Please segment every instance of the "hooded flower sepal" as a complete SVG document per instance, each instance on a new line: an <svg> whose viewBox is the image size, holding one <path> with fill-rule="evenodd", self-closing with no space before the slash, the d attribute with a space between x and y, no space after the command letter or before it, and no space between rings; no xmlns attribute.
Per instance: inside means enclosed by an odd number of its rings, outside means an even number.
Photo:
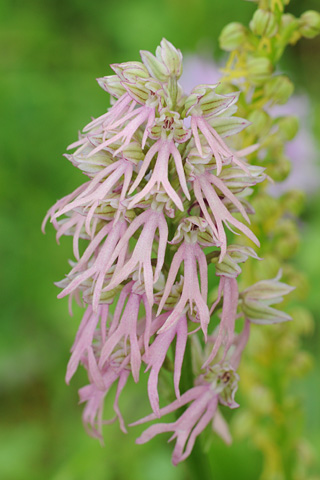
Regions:
<svg viewBox="0 0 320 480"><path fill-rule="evenodd" d="M100 87L112 96L118 99L127 92L121 83L121 79L117 76L119 75L109 75L111 76L107 76L101 77L96 79Z"/></svg>
<svg viewBox="0 0 320 480"><path fill-rule="evenodd" d="M251 247L239 245L229 245L225 254L222 261L219 263L219 252L217 251L210 253L207 257L210 262L214 264L216 269L214 273L218 276L223 276L231 278L237 278L242 271L238 263L244 263L250 257L260 260L262 260Z"/></svg>
<svg viewBox="0 0 320 480"><path fill-rule="evenodd" d="M126 212L133 212L133 214L136 209L140 208L144 210L150 208L155 211L162 212L169 218L174 218L176 214L176 210L177 208L170 197L168 195L163 188L159 188L155 185L145 197L136 204L134 209L126 210ZM122 202L127 209L130 202L130 198Z"/></svg>
<svg viewBox="0 0 320 480"><path fill-rule="evenodd" d="M220 244L218 240L213 233L213 232L208 223L204 218L195 216L191 216L181 221L173 238L169 243L174 245L179 243L184 240L187 243L193 244L197 243L205 247L212 246L219 246Z"/></svg>
<svg viewBox="0 0 320 480"><path fill-rule="evenodd" d="M200 133L199 137L202 147L203 156L200 156L198 150L195 146L194 140L192 137L186 149L187 156L185 164L185 169L186 177L188 181L193 181L196 177L201 175L207 172L212 172L212 171L216 174L217 169L217 165L215 157L213 156L210 148L202 135ZM231 163L231 158L225 160L224 165L225 167Z"/></svg>
<svg viewBox="0 0 320 480"><path fill-rule="evenodd" d="M192 90L189 96L185 99L183 116L190 116L188 115L201 116L207 118L216 115L221 114L237 102L240 93L233 93L225 95L220 95L215 92L215 90L219 84L215 84L213 85L199 85Z"/></svg>
<svg viewBox="0 0 320 480"><path fill-rule="evenodd" d="M112 155L109 151L104 151L98 152L95 156L91 157L89 155L94 147L93 143L88 141L82 145L72 154L64 154L65 158L67 158L74 166L78 168L86 174L91 177L100 172L104 168L108 167L112 163L114 162Z"/></svg>
<svg viewBox="0 0 320 480"><path fill-rule="evenodd" d="M179 113L171 111L167 108L160 109L160 117L155 119L154 126L149 130L151 138L155 140L162 138L170 140L172 139L178 143L185 143L189 139L191 134L190 130L186 129L183 124L183 121L180 117Z"/></svg>
<svg viewBox="0 0 320 480"><path fill-rule="evenodd" d="M133 83L140 82L144 82L150 78L150 74L145 66L142 62L134 61L128 61L130 62L116 63L110 65L112 69L116 74L118 78L122 81Z"/></svg>
<svg viewBox="0 0 320 480"><path fill-rule="evenodd" d="M174 283L168 296L164 304L163 305L163 310L167 311L169 310L173 310L177 304L180 299L182 292L184 283L184 279L183 275L181 275L179 281ZM165 279L164 281L160 283L164 283L163 287L157 291L155 295L154 296L154 304L159 305L163 296L165 285ZM187 310L187 306L185 310L186 312Z"/></svg>
<svg viewBox="0 0 320 480"><path fill-rule="evenodd" d="M258 166L248 165L246 165L248 170L249 174L245 173L240 167L234 166L229 166L223 169L220 174L219 177L223 182L226 187L234 194L242 192L246 188L251 187L255 185L264 181L268 177L264 173L265 168Z"/></svg>
<svg viewBox="0 0 320 480"><path fill-rule="evenodd" d="M161 82L168 82L169 78L173 76L177 79L182 75L182 56L181 51L175 48L170 42L163 38L156 50L156 56L147 51L139 51L143 62L152 77L153 77Z"/></svg>
<svg viewBox="0 0 320 480"><path fill-rule="evenodd" d="M273 280L268 280L260 281L241 292L240 297L241 302L240 305L244 315L253 323L260 324L267 324L280 323L286 321L291 320L291 316L284 312L271 307L270 305L279 303L283 301L283 296L288 294L296 288L279 281L283 272L280 271L278 275Z"/></svg>

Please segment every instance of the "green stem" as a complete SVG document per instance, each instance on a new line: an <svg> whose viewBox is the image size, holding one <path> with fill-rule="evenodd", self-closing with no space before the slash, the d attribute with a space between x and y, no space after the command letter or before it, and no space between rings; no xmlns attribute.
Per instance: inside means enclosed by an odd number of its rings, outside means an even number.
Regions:
<svg viewBox="0 0 320 480"><path fill-rule="evenodd" d="M212 480L214 477L209 460L208 456L203 450L201 443L201 437L198 437L191 453L189 457L185 460L188 476L188 480L199 480L197 479L206 480Z"/></svg>

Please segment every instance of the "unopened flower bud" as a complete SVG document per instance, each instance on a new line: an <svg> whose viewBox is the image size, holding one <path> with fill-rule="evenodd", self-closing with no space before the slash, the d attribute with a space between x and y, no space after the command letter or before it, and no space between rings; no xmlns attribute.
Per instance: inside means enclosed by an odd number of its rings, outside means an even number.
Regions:
<svg viewBox="0 0 320 480"><path fill-rule="evenodd" d="M301 25L299 30L303 37L308 38L313 38L319 34L320 32L320 13L316 11L310 10L311 11L306 11L300 18L300 25Z"/></svg>
<svg viewBox="0 0 320 480"><path fill-rule="evenodd" d="M299 20L291 14L283 14L281 18L281 35L289 44L293 44L293 45L301 38L301 34L299 32Z"/></svg>
<svg viewBox="0 0 320 480"><path fill-rule="evenodd" d="M279 158L278 159L277 164L271 165L268 169L268 173L274 181L278 182L282 182L283 181L287 178L291 171L292 166L291 162L287 157L283 156Z"/></svg>
<svg viewBox="0 0 320 480"><path fill-rule="evenodd" d="M245 27L241 24L237 22L232 22L225 27L222 31L219 38L219 44L221 49L227 51L232 51L237 49L243 45L247 38L247 31Z"/></svg>
<svg viewBox="0 0 320 480"><path fill-rule="evenodd" d="M241 301L242 299L241 307L245 316L253 323L262 324L278 323L291 320L291 316L286 313L271 307L270 305L279 303L283 300L283 296L291 292L295 288L283 283L279 282L280 274L277 277L271 280L260 281L243 291L240 295Z"/></svg>
<svg viewBox="0 0 320 480"><path fill-rule="evenodd" d="M116 75L109 75L111 76L100 77L102 78L97 78L97 81L100 87L114 97L119 98L125 93L125 90L121 83L120 78Z"/></svg>
<svg viewBox="0 0 320 480"><path fill-rule="evenodd" d="M295 354L294 362L291 363L290 368L290 373L295 376L298 377L302 377L306 375L312 368L314 364L314 361L312 356L309 352L303 351L299 352L297 352L296 356Z"/></svg>
<svg viewBox="0 0 320 480"><path fill-rule="evenodd" d="M156 53L157 58L162 60L163 64L168 68L169 74L174 76L178 79L182 73L182 55L180 50L175 48L170 42L163 38L161 42L159 47L157 48Z"/></svg>
<svg viewBox="0 0 320 480"><path fill-rule="evenodd" d="M299 122L297 117L292 115L288 116L286 116L279 119L277 123L278 125L278 132L281 137L282 141L289 141L293 139L296 135L298 131L299 127Z"/></svg>
<svg viewBox="0 0 320 480"><path fill-rule="evenodd" d="M313 317L310 311L303 307L299 306L295 306L292 312L293 323L291 328L299 335L309 335L313 333L315 326L315 322Z"/></svg>
<svg viewBox="0 0 320 480"><path fill-rule="evenodd" d="M253 84L259 85L267 80L272 73L273 69L273 65L269 59L265 57L250 57L247 61L247 66L249 77Z"/></svg>
<svg viewBox="0 0 320 480"><path fill-rule="evenodd" d="M282 199L283 205L287 211L296 216L300 215L305 205L306 194L303 191L296 189L286 192L282 197Z"/></svg>
<svg viewBox="0 0 320 480"><path fill-rule="evenodd" d="M187 243L193 244L197 242L201 245L206 246L211 246L217 243L217 239L214 237L213 233L206 220L202 217L190 216L180 222L174 237L170 243L173 244L178 244L183 240Z"/></svg>
<svg viewBox="0 0 320 480"><path fill-rule="evenodd" d="M157 58L154 55L147 51L140 51L140 54L143 62L152 77L153 77L161 82L166 82L169 76L169 72L165 65Z"/></svg>
<svg viewBox="0 0 320 480"><path fill-rule="evenodd" d="M264 110L260 109L252 111L249 115L248 119L251 123L248 128L248 132L252 133L260 137L263 133L267 133L266 132L270 127L271 121L270 117Z"/></svg>
<svg viewBox="0 0 320 480"><path fill-rule="evenodd" d="M274 13L262 9L258 9L254 14L252 19L250 23L250 27L252 31L255 35L266 37L270 37L274 36L277 32L278 28L277 19Z"/></svg>
<svg viewBox="0 0 320 480"><path fill-rule="evenodd" d="M264 87L264 92L266 97L271 100L273 104L285 104L288 100L292 94L294 89L293 83L289 79L289 78L283 75L277 75L267 81Z"/></svg>
<svg viewBox="0 0 320 480"><path fill-rule="evenodd" d="M256 253L251 247L238 245L230 245L227 247L227 251L221 262L218 261L219 257L216 255L212 255L211 262L216 264L216 270L215 272L217 276L225 276L231 278L236 278L242 271L238 264L243 263L247 260L249 256L254 258L260 260L260 259Z"/></svg>
<svg viewBox="0 0 320 480"><path fill-rule="evenodd" d="M275 250L282 259L287 259L293 256L296 252L299 245L299 237L297 229L295 224L291 219L286 219L276 228L274 232L277 239L275 247Z"/></svg>

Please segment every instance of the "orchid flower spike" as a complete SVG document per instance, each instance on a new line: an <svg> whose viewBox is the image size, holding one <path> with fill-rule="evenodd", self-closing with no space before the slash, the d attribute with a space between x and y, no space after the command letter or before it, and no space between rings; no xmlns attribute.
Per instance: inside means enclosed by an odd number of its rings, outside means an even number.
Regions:
<svg viewBox="0 0 320 480"><path fill-rule="evenodd" d="M157 423L146 430L137 441L142 444L161 432L172 432L176 442L173 453L173 463L177 464L189 456L197 437L210 422L217 433L229 443L231 435L219 410L219 404L234 408L238 406L234 398L239 378L236 372L243 350L248 340L251 323L268 323L287 320L288 316L270 307L291 289L277 279L258 283L239 293L237 279L242 265L249 257L260 259L252 247L242 242L260 243L255 233L249 228L252 209L247 199L257 184L267 179L262 167L251 165L244 157L259 149L259 145L248 145L237 152L230 140L249 124L247 120L235 116L240 92L223 93L221 85L199 85L187 96L178 81L182 73L182 53L164 38L154 54L141 50L141 62L129 62L111 65L115 75L99 78L98 83L111 97L111 106L101 116L90 121L71 148L76 150L65 157L85 174L87 181L55 204L48 212L44 224L50 219L57 232L57 241L63 236L72 236L74 257L69 274L57 285L63 289L57 296L74 298L86 309L72 348L66 376L68 384L80 364L88 371L89 384L79 390L81 402L85 403L83 420L90 434L102 440L103 404L112 386L117 385L114 403L115 414L124 433L127 429L117 403L129 377L138 382L143 368L149 376L147 392L153 413L135 424L155 420L184 406L183 414L173 423ZM169 405L160 407L163 402L159 378L165 368L172 373L174 399ZM213 270L220 279L217 297L213 304L208 290ZM235 333L237 319L242 316L246 321L241 335ZM199 356L197 373L183 372ZM242 245L229 242L232 232L239 234ZM188 388L180 381L184 374L190 379ZM184 362L186 350L193 361ZM214 328L218 316L218 326Z"/></svg>

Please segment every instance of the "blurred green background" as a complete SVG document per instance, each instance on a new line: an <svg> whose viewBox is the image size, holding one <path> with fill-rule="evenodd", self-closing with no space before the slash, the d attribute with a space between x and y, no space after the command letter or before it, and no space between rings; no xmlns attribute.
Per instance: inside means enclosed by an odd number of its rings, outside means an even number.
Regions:
<svg viewBox="0 0 320 480"><path fill-rule="evenodd" d="M66 301L55 299L58 291L53 282L61 279L68 270L67 259L72 257L70 238L63 239L59 248L55 243L53 227L48 226L46 238L40 233L40 224L47 210L57 199L70 192L83 181L83 176L62 156L68 144L76 139L77 133L90 119L103 113L108 105L108 97L97 85L95 78L111 73L108 63L139 59L139 49L154 50L164 36L185 53L201 53L210 58L221 58L217 38L223 26L231 21L248 22L255 7L253 3L237 0L65 0L5 0L0 3L1 74L0 78L1 134L1 290L2 300L0 331L0 392L1 414L0 445L0 478L4 480L112 480L125 479L154 480L187 479L183 464L175 469L170 463L171 449L163 435L144 446L136 446L134 442L138 428L124 436L116 423L105 428L105 447L86 435L81 422L82 406L78 405L77 389L85 383L85 374L79 371L68 388L63 381L70 348L81 314L79 309L71 319L68 314ZM320 378L319 328L320 236L320 194L310 195L301 223L302 244L296 262L308 274L311 286L308 303L316 318L316 329L312 338L305 339L305 347L316 356L316 368L295 386L303 403L306 416L305 436L320 449L320 414L319 410ZM304 40L287 52L282 68L296 83L297 91L306 92L312 100L311 122L315 136L320 137L319 38L311 41ZM247 442L243 441L226 448L217 438L211 451L216 471L216 478L257 480L261 467L261 455ZM141 387L130 384L121 402L125 415L132 420L150 411L146 397L146 375L142 375ZM320 10L319 0L296 0L291 2L289 11L297 15L308 9ZM112 395L106 403L105 417L112 416Z"/></svg>

